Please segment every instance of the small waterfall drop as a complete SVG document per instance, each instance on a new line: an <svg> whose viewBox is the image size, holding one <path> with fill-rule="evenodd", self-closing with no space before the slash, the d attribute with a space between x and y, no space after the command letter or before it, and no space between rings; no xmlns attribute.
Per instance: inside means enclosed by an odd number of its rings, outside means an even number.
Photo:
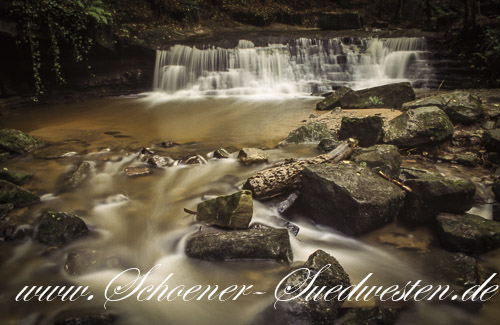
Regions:
<svg viewBox="0 0 500 325"><path fill-rule="evenodd" d="M281 94L308 95L312 93L328 91L340 85L345 85L358 89L406 80L411 81L415 87L425 87L433 73L427 60L428 54L425 37L415 38L395 38L389 39L367 38L296 39L284 44L271 44L259 47L249 40L240 40L237 47L228 49L213 46L202 49L181 45L172 46L169 50L157 50L154 82L154 90L178 95L229 95Z"/></svg>

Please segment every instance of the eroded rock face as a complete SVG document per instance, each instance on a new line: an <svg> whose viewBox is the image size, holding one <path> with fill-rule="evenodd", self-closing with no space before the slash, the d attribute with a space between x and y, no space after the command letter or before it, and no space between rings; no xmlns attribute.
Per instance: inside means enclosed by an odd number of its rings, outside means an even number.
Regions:
<svg viewBox="0 0 500 325"><path fill-rule="evenodd" d="M257 163L263 163L268 161L268 156L263 150L254 148L245 148L241 149L238 155L238 160L245 165L249 165Z"/></svg>
<svg viewBox="0 0 500 325"><path fill-rule="evenodd" d="M39 221L37 237L40 242L47 245L56 246L61 246L87 233L88 229L84 221L75 215L70 215L64 212L56 212L48 211L43 213Z"/></svg>
<svg viewBox="0 0 500 325"><path fill-rule="evenodd" d="M392 145L377 145L367 148L357 148L353 153L350 159L359 164L365 164L375 172L381 171L395 178L399 176L400 167L402 162L402 158L396 146Z"/></svg>
<svg viewBox="0 0 500 325"><path fill-rule="evenodd" d="M337 299L329 297L315 301L312 299L307 300L305 294L295 299L288 301L277 302L276 307L273 314L277 318L279 323L290 324L332 324L336 318L343 303ZM323 269L314 282L314 286L332 288L339 285L346 289L350 284L350 280L348 275L338 261L334 257L321 250L312 253L302 267L310 270L310 276L312 277ZM303 281L307 279L308 271L301 271L295 273L288 278L282 288L299 286ZM282 299L286 299L287 295L281 290ZM324 290L322 297L328 291ZM328 268L322 269L328 265ZM304 289L304 286L300 288Z"/></svg>
<svg viewBox="0 0 500 325"><path fill-rule="evenodd" d="M463 91L456 91L456 92L445 94L427 97L403 104L403 110L412 109L429 106L437 106L445 112L453 122L457 122L467 124L473 123L481 119L484 115L481 101L478 97Z"/></svg>
<svg viewBox="0 0 500 325"><path fill-rule="evenodd" d="M500 247L500 223L492 220L485 219L479 216L470 214L456 214L442 213L437 216L437 228L439 237L442 244L447 248L454 251L459 251L467 253L482 253Z"/></svg>
<svg viewBox="0 0 500 325"><path fill-rule="evenodd" d="M14 129L0 129L0 147L15 153L22 154L32 151L37 148L42 146L43 142L34 137L30 135Z"/></svg>
<svg viewBox="0 0 500 325"><path fill-rule="evenodd" d="M252 259L269 259L284 262L291 262L293 258L292 250L290 244L288 231L285 229L278 229L268 228L264 229L237 230L228 232L222 231L201 231L192 235L187 241L186 246L186 255L190 257L199 259L220 261L227 260Z"/></svg>
<svg viewBox="0 0 500 325"><path fill-rule="evenodd" d="M343 117L339 133L339 139L342 140L350 138L356 138L359 142L359 146L364 147L369 147L374 145L380 141L383 135L383 125L384 123L382 118L378 116L368 116L370 117L360 118Z"/></svg>
<svg viewBox="0 0 500 325"><path fill-rule="evenodd" d="M442 110L435 106L423 107L409 110L400 115L389 122L389 127L383 141L389 144L393 144L399 147L411 147L438 143L446 139L451 138L454 132L454 128L452 123L446 114Z"/></svg>
<svg viewBox="0 0 500 325"><path fill-rule="evenodd" d="M302 174L302 188L299 203L309 216L318 223L331 226L349 235L359 235L375 229L387 223L397 215L404 202L405 193L400 188L372 172L370 168L352 163L341 163L339 164L325 164L310 166L305 169Z"/></svg>
<svg viewBox="0 0 500 325"><path fill-rule="evenodd" d="M197 207L197 220L210 225L221 226L219 227L238 229L246 229L251 221L253 213L253 205L252 192L245 190L226 196L221 196L217 198L199 203Z"/></svg>
<svg viewBox="0 0 500 325"><path fill-rule="evenodd" d="M16 207L23 207L40 201L40 198L31 192L25 189L14 184L4 180L0 180L0 203L12 203Z"/></svg>
<svg viewBox="0 0 500 325"><path fill-rule="evenodd" d="M318 142L324 139L332 138L332 134L328 127L325 123L319 122L310 122L290 132L286 139L281 142L281 144L288 144L293 143L297 144L302 143L311 143Z"/></svg>

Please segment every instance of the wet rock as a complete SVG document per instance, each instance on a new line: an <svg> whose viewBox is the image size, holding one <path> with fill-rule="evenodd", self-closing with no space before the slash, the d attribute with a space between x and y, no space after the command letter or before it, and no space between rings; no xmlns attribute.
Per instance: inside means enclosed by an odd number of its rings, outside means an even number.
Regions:
<svg viewBox="0 0 500 325"><path fill-rule="evenodd" d="M29 173L12 171L6 168L3 168L0 172L0 179L13 183L17 185L21 185L25 184L30 181L33 177L34 175Z"/></svg>
<svg viewBox="0 0 500 325"><path fill-rule="evenodd" d="M438 174L432 173L428 171L409 168L403 168L401 174L401 178L405 179L404 184L413 190L407 194L404 207L401 212L400 218L406 222L418 224L433 222L436 215L440 212L460 213L469 210L473 205L476 188L473 182L469 180L455 180L447 179Z"/></svg>
<svg viewBox="0 0 500 325"><path fill-rule="evenodd" d="M94 250L87 249L83 250L74 251L69 253L65 265L65 270L68 274L76 276L77 275L81 275L85 273L95 265L98 264L98 253Z"/></svg>
<svg viewBox="0 0 500 325"><path fill-rule="evenodd" d="M197 220L207 224L226 228L241 229L247 229L253 214L253 205L252 192L245 190L226 196L221 196L214 199L205 201L198 204L197 209Z"/></svg>
<svg viewBox="0 0 500 325"><path fill-rule="evenodd" d="M43 146L43 142L34 137L30 135L14 129L0 129L0 147L9 151L20 154L24 154L42 146Z"/></svg>
<svg viewBox="0 0 500 325"><path fill-rule="evenodd" d="M337 320L336 323L344 325L391 325L395 324L398 319L399 315L402 310L401 308L390 308L377 307L373 308L350 308L346 309L344 315Z"/></svg>
<svg viewBox="0 0 500 325"><path fill-rule="evenodd" d="M386 108L400 108L403 103L414 100L415 98L415 93L410 83L408 82L402 82L375 87L346 93L340 100L340 106L343 108L356 108L360 109L381 107Z"/></svg>
<svg viewBox="0 0 500 325"><path fill-rule="evenodd" d="M487 150L490 151L496 152L500 152L500 128L496 128L498 129L486 130L483 134L483 138L484 144Z"/></svg>
<svg viewBox="0 0 500 325"><path fill-rule="evenodd" d="M445 252L436 256L437 260L430 260L425 264L430 266L434 272L432 273L437 275L442 281L451 283L454 287L454 291L462 293L467 289L474 285L480 284L480 278L476 259L462 253L451 253Z"/></svg>
<svg viewBox="0 0 500 325"><path fill-rule="evenodd" d="M88 229L84 221L75 215L70 215L64 212L45 211L41 217L38 226L37 238L41 243L52 246L61 246L87 233Z"/></svg>
<svg viewBox="0 0 500 325"><path fill-rule="evenodd" d="M300 195L300 192L296 190L289 194L286 199L281 202L280 203L278 207L278 212L283 213L284 213L293 205Z"/></svg>
<svg viewBox="0 0 500 325"><path fill-rule="evenodd" d="M79 164L77 168L73 173L68 179L67 181L67 185L71 188L75 188L81 184L82 184L85 179L89 176L93 168L93 166L91 162L87 161L83 161L83 162Z"/></svg>
<svg viewBox="0 0 500 325"><path fill-rule="evenodd" d="M375 229L385 224L397 215L403 205L405 193L400 188L372 172L369 168L351 163L341 163L339 164L323 164L306 167L302 174L302 188L299 203L317 223L331 226L349 235L359 235Z"/></svg>
<svg viewBox="0 0 500 325"><path fill-rule="evenodd" d="M361 22L359 14L354 12L349 12L345 13L326 13L320 14L318 22L318 27L329 30L336 30L357 29L361 29Z"/></svg>
<svg viewBox="0 0 500 325"><path fill-rule="evenodd" d="M256 259L270 259L282 262L291 262L293 258L292 250L290 244L288 232L286 229L260 229L238 230L226 232L225 231L209 232L201 231L193 235L187 240L186 247L186 255L193 258L208 260L216 260L220 261L225 260Z"/></svg>
<svg viewBox="0 0 500 325"><path fill-rule="evenodd" d="M397 231L393 232L385 232L378 237L377 241L385 245L388 245L400 250L416 252L417 253L425 253L429 251L430 240L427 238L422 238L406 232L408 231Z"/></svg>
<svg viewBox="0 0 500 325"><path fill-rule="evenodd" d="M25 226L20 226L16 224L8 224L2 232L3 232L3 236L5 241L13 241L22 240L27 237L31 235L32 231L33 230L29 227Z"/></svg>
<svg viewBox="0 0 500 325"><path fill-rule="evenodd" d="M333 139L322 139L318 145L318 149L324 152L329 152L335 149L340 143L341 142Z"/></svg>
<svg viewBox="0 0 500 325"><path fill-rule="evenodd" d="M453 124L445 113L436 106L418 108L407 111L390 121L388 130L384 139L385 143L393 144L399 147L409 147L434 144L452 137L454 130Z"/></svg>
<svg viewBox="0 0 500 325"><path fill-rule="evenodd" d="M229 158L230 156L229 152L227 152L224 148L220 148L220 149L215 150L213 154L213 157L218 159L222 159Z"/></svg>
<svg viewBox="0 0 500 325"><path fill-rule="evenodd" d="M379 171L398 179L402 158L397 147L392 145L376 145L368 148L356 148L350 159L359 164L364 163L376 173Z"/></svg>
<svg viewBox="0 0 500 325"><path fill-rule="evenodd" d="M21 207L26 206L33 203L39 202L40 198L31 192L25 189L14 184L4 180L0 180L0 203L12 203L16 207Z"/></svg>
<svg viewBox="0 0 500 325"><path fill-rule="evenodd" d="M369 147L374 145L382 139L383 133L383 125L384 123L382 118L378 116L368 116L370 117L360 118L343 117L339 133L339 139L342 140L350 138L356 138L359 142L359 146L364 147Z"/></svg>
<svg viewBox="0 0 500 325"><path fill-rule="evenodd" d="M468 253L482 253L500 247L500 223L491 220L485 219L479 216L470 214L456 214L442 213L437 216L437 229L440 240L443 245L450 250Z"/></svg>
<svg viewBox="0 0 500 325"><path fill-rule="evenodd" d="M112 314L102 313L93 313L91 314L84 314L72 316L58 316L55 321L54 325L110 325L115 324L116 316Z"/></svg>
<svg viewBox="0 0 500 325"><path fill-rule="evenodd" d="M341 106L340 101L340 99L350 92L353 92L353 90L347 87L342 87L339 89L327 96L321 101L316 104L316 110L332 110L336 108L337 107Z"/></svg>
<svg viewBox="0 0 500 325"><path fill-rule="evenodd" d="M325 122L310 122L290 132L286 139L281 142L282 145L287 144L295 143L296 144L305 143L309 143L318 142L324 139L332 138L332 134Z"/></svg>
<svg viewBox="0 0 500 325"><path fill-rule="evenodd" d="M268 161L268 156L263 150L254 148L244 148L239 151L238 158L238 160L242 163L246 165L249 165L257 163L263 163Z"/></svg>
<svg viewBox="0 0 500 325"><path fill-rule="evenodd" d="M278 320L272 323L297 324L333 324L333 320L337 318L343 302L336 299L324 301L328 299L319 299L315 302L312 298L306 299L306 295L302 295L296 298L286 301L281 301L276 303L277 310L272 310L275 316ZM350 284L350 280L348 275L338 261L332 256L321 250L318 250L309 256L308 260L300 267L310 270L311 277L323 270L313 283L320 288L324 287L329 288L333 288L339 286L346 289ZM282 288L291 287L287 292L293 291L293 288L303 285L303 283L307 278L308 274L307 270L302 272L296 272L288 278ZM282 290L279 294L283 300L290 296ZM327 269L322 269L329 265ZM312 280L308 279L308 283ZM322 297L326 291L324 291Z"/></svg>
<svg viewBox="0 0 500 325"><path fill-rule="evenodd" d="M7 204L0 204L0 220L6 217L14 208L14 204L10 203L5 203Z"/></svg>
<svg viewBox="0 0 500 325"><path fill-rule="evenodd" d="M199 155L194 155L196 156L192 156L186 159L183 163L187 165L202 164L207 164L207 163L206 159Z"/></svg>
<svg viewBox="0 0 500 325"><path fill-rule="evenodd" d="M474 153L467 152L467 153L457 155L456 159L457 163L463 166L470 167L475 167L478 165L479 159Z"/></svg>
<svg viewBox="0 0 500 325"><path fill-rule="evenodd" d="M134 177L148 175L154 172L149 168L145 167L126 167L124 171L126 176L130 177Z"/></svg>
<svg viewBox="0 0 500 325"><path fill-rule="evenodd" d="M165 148L171 148L171 147L179 145L179 144L173 141L165 141L161 143L161 146Z"/></svg>
<svg viewBox="0 0 500 325"><path fill-rule="evenodd" d="M456 92L445 94L432 96L416 100L403 105L403 110L419 108L419 107L436 106L443 110L453 122L469 124L476 122L484 116L481 100L476 96L464 91L456 91Z"/></svg>
<svg viewBox="0 0 500 325"><path fill-rule="evenodd" d="M162 168L162 167L166 167L173 166L175 162L172 158L158 155L154 155L148 159L147 162L151 165Z"/></svg>

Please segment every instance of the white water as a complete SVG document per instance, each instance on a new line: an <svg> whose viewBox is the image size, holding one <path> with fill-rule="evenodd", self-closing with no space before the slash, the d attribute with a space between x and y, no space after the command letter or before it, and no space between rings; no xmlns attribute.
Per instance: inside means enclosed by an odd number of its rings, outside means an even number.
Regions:
<svg viewBox="0 0 500 325"><path fill-rule="evenodd" d="M179 97L216 95L221 96L248 95L307 95L331 90L333 85L346 85L358 89L401 81L412 81L418 86L425 86L427 81L432 78L432 70L428 64L425 38L413 38L374 39L366 38L351 39L346 44L341 37L325 40L301 38L285 44L272 44L262 47L256 47L251 41L241 40L236 48L228 49L210 47L203 49L181 45L172 46L169 50L157 50L154 82L154 90L171 94L175 94Z"/></svg>

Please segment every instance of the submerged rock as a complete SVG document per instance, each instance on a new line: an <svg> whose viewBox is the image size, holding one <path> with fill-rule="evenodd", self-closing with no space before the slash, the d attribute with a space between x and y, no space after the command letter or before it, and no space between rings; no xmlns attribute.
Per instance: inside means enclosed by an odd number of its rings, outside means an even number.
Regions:
<svg viewBox="0 0 500 325"><path fill-rule="evenodd" d="M397 83L359 90L358 91L348 92L340 99L340 106L343 108L356 108L360 109L367 108L375 108L379 107L384 108L400 108L403 103L411 101L415 99L415 93L410 83L408 82L400 82L402 83Z"/></svg>
<svg viewBox="0 0 500 325"><path fill-rule="evenodd" d="M383 125L384 123L382 118L378 116L368 116L370 117L360 118L343 117L339 133L339 139L342 140L350 138L356 138L359 142L359 146L364 147L369 147L374 145L381 140L383 133Z"/></svg>
<svg viewBox="0 0 500 325"><path fill-rule="evenodd" d="M291 262L293 258L292 250L290 244L288 231L285 229L276 229L270 228L264 229L238 230L226 232L224 231L210 232L201 231L193 235L187 240L186 247L186 255L193 258L218 261L227 260L252 259L270 259L282 262Z"/></svg>
<svg viewBox="0 0 500 325"><path fill-rule="evenodd" d="M345 311L344 315L337 320L336 323L344 325L391 325L395 324L398 319L399 315L402 310L401 308L390 308L377 307L373 308L350 308Z"/></svg>
<svg viewBox="0 0 500 325"><path fill-rule="evenodd" d="M83 161L77 168L73 173L67 180L67 184L70 188L74 188L78 186L83 183L83 182L90 174L93 168L93 166L91 162L87 161Z"/></svg>
<svg viewBox="0 0 500 325"><path fill-rule="evenodd" d="M476 188L473 182L469 180L455 180L447 179L438 174L432 173L428 171L409 168L403 168L401 175L405 180L403 184L412 189L412 192L407 194L404 207L400 215L401 219L411 223L424 223L433 222L437 213L442 212L460 213L469 210L473 205Z"/></svg>
<svg viewBox="0 0 500 325"><path fill-rule="evenodd" d="M465 123L466 124L474 123L484 116L481 100L476 96L464 91L456 91L451 93L432 96L416 100L403 105L403 110L412 109L429 106L437 106L445 112L453 122Z"/></svg>
<svg viewBox="0 0 500 325"><path fill-rule="evenodd" d="M277 310L272 310L273 316L277 318L277 323L294 324L332 324L337 317L343 302L336 298L334 294L326 299L318 299L314 301L311 296L308 300L304 294L294 299L287 301L281 301L276 303ZM319 288L325 287L329 289L339 286L346 289L350 284L350 280L348 275L338 261L332 256L321 250L318 250L309 256L307 261L299 268L307 268L309 272L305 271L297 272L288 277L282 288L291 288L286 291L293 292L294 288L303 285L309 274L311 278L321 270L322 271L313 283ZM284 300L294 295L287 294L283 290L277 294ZM320 297L324 297L326 289ZM312 280L309 277L308 283ZM328 267L323 269L326 265Z"/></svg>
<svg viewBox="0 0 500 325"><path fill-rule="evenodd" d="M16 207L23 207L33 203L39 202L40 198L31 192L25 189L14 184L4 180L0 180L0 203L12 203Z"/></svg>
<svg viewBox="0 0 500 325"><path fill-rule="evenodd" d="M30 135L14 129L0 129L0 147L13 152L20 154L24 154L42 146L43 142L34 137Z"/></svg>
<svg viewBox="0 0 500 325"><path fill-rule="evenodd" d="M343 163L339 164L323 164L306 167L302 174L302 188L299 202L304 210L318 223L331 226L349 235L358 235L368 232L386 224L396 216L403 205L405 194L400 188L372 172L369 168L351 163Z"/></svg>
<svg viewBox="0 0 500 325"><path fill-rule="evenodd" d="M323 29L332 30L361 29L361 20L359 14L355 12L347 12L345 13L326 13L320 14L318 22L318 26Z"/></svg>
<svg viewBox="0 0 500 325"><path fill-rule="evenodd" d="M456 214L442 213L437 216L437 228L439 237L442 244L448 249L468 253L482 253L500 247L500 223L495 221L489 220L473 214Z"/></svg>
<svg viewBox="0 0 500 325"><path fill-rule="evenodd" d="M332 110L336 108L337 107L341 106L340 101L340 99L350 92L353 92L353 90L347 87L341 87L341 88L337 90L331 94L327 96L321 101L316 104L316 110Z"/></svg>
<svg viewBox="0 0 500 325"><path fill-rule="evenodd" d="M245 190L226 196L221 196L217 198L199 203L197 207L197 214L196 219L209 225L213 225L227 228L240 229L247 229L253 214L253 205L252 192Z"/></svg>
<svg viewBox="0 0 500 325"><path fill-rule="evenodd" d="M322 139L318 145L318 149L324 152L329 152L335 149L341 142L333 139Z"/></svg>
<svg viewBox="0 0 500 325"><path fill-rule="evenodd" d="M80 237L88 232L88 228L83 220L75 215L70 215L64 212L59 212L45 211L41 217L38 226L37 238L41 243L52 246L60 246L66 244L76 238Z"/></svg>
<svg viewBox="0 0 500 325"><path fill-rule="evenodd" d="M54 325L110 325L115 324L116 316L112 314L104 313L93 313L91 314L83 314L71 316L58 316L55 321Z"/></svg>
<svg viewBox="0 0 500 325"><path fill-rule="evenodd" d="M296 143L294 144L307 143L318 142L324 139L332 138L332 134L325 122L310 122L290 132L286 139L281 142L282 145L287 144Z"/></svg>
<svg viewBox="0 0 500 325"><path fill-rule="evenodd" d="M13 183L17 185L21 185L25 184L30 181L33 177L34 175L30 173L20 172L13 171L6 168L3 168L0 172L0 179Z"/></svg>
<svg viewBox="0 0 500 325"><path fill-rule="evenodd" d="M149 168L145 167L126 167L124 171L126 176L130 177L134 177L148 175L154 172Z"/></svg>
<svg viewBox="0 0 500 325"><path fill-rule="evenodd" d="M350 159L359 164L365 164L375 172L381 171L387 175L397 178L399 175L400 167L402 162L402 158L396 146L390 145L377 145L367 148L356 148Z"/></svg>
<svg viewBox="0 0 500 325"><path fill-rule="evenodd" d="M268 156L263 150L254 148L244 148L239 151L238 158L238 160L242 163L246 165L249 165L257 163L263 163L268 161Z"/></svg>
<svg viewBox="0 0 500 325"><path fill-rule="evenodd" d="M399 147L409 147L434 144L449 138L453 135L454 129L453 124L445 113L436 106L418 108L407 111L390 121L388 130L384 139L385 143L393 144Z"/></svg>

